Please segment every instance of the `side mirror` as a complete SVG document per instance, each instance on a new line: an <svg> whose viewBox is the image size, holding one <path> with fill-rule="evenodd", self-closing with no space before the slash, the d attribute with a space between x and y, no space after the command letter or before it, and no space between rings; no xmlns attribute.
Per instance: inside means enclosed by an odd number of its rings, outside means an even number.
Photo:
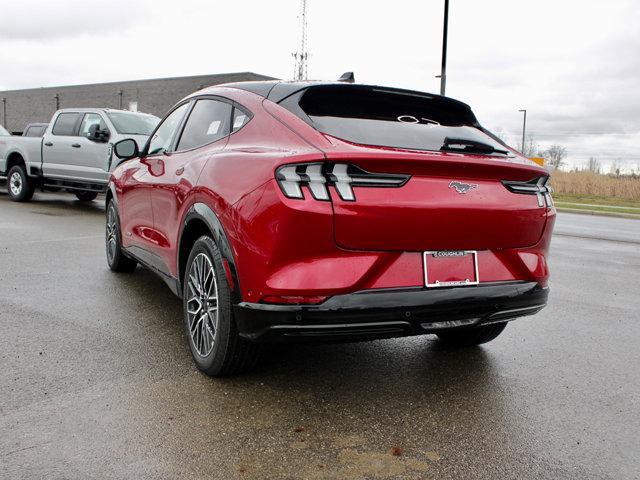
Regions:
<svg viewBox="0 0 640 480"><path fill-rule="evenodd" d="M87 138L92 141L97 142L106 143L109 138L109 131L106 129L100 129L98 124L94 124L90 126L89 131L87 135Z"/></svg>
<svg viewBox="0 0 640 480"><path fill-rule="evenodd" d="M127 160L133 158L138 157L140 153L137 143L134 139L125 139L118 142L114 145L114 155L121 160Z"/></svg>

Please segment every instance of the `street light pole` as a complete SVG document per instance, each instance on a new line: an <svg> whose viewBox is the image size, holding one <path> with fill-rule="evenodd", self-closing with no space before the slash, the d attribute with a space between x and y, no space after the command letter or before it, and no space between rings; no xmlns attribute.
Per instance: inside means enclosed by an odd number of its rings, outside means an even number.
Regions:
<svg viewBox="0 0 640 480"><path fill-rule="evenodd" d="M519 112L523 112L524 116L523 117L522 140L522 144L521 151L524 155L525 145L525 140L526 126L527 110L525 109L520 109Z"/></svg>
<svg viewBox="0 0 640 480"><path fill-rule="evenodd" d="M442 50L441 73L439 76L441 82L440 91L440 95L445 95L446 83L446 69L447 51L448 29L448 20L449 4L449 0L445 0L444 7L444 14L443 37Z"/></svg>

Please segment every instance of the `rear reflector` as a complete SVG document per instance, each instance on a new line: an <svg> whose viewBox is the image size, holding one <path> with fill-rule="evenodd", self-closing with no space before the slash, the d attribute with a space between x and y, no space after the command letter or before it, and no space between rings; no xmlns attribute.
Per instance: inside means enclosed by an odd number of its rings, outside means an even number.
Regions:
<svg viewBox="0 0 640 480"><path fill-rule="evenodd" d="M266 296L262 298L261 303L276 304L284 304L286 305L299 304L316 305L322 303L330 297L327 296Z"/></svg>
<svg viewBox="0 0 640 480"><path fill-rule="evenodd" d="M405 184L409 179L411 175L372 173L368 172L354 165L340 163L332 164L314 163L312 164L300 164L286 165L277 169L275 176L285 196L295 199L304 199L303 186L309 189L314 199L328 201L330 197L327 186L334 186L340 198L345 201L356 201L352 186L365 187L399 187Z"/></svg>

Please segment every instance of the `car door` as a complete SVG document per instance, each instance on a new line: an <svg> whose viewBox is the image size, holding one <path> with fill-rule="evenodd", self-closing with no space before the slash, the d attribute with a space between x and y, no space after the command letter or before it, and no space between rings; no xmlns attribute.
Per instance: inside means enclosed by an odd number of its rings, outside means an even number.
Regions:
<svg viewBox="0 0 640 480"><path fill-rule="evenodd" d="M78 171L77 166L70 162L74 155L77 155L77 146L78 142L77 131L82 115L78 112L68 112L64 111L59 113L53 122L51 130L45 133L43 140L42 165L43 174L47 177L82 178L82 172Z"/></svg>
<svg viewBox="0 0 640 480"><path fill-rule="evenodd" d="M80 123L79 132L76 144L77 154L70 158L71 164L78 166L78 171L82 171L84 178L93 182L104 184L108 183L109 175L109 163L112 145L108 142L111 134L103 116L99 113L85 113ZM100 133L97 137L91 135L92 128L97 128Z"/></svg>
<svg viewBox="0 0 640 480"><path fill-rule="evenodd" d="M232 104L221 97L200 97L193 102L183 127L174 142L175 147L154 158L150 173L153 186L151 197L155 231L161 241L154 245L154 250L168 266L174 267L180 222L202 170L209 159L222 153L227 142L230 131Z"/></svg>
<svg viewBox="0 0 640 480"><path fill-rule="evenodd" d="M122 188L120 212L123 237L123 245L139 258L149 265L163 272L168 272L168 267L157 254L157 245L165 243L154 227L153 213L151 199L151 192L156 188L155 179L163 165L163 159L169 155L179 128L182 123L190 106L188 102L177 107L160 123L151 137L142 157L130 161L126 164L121 178Z"/></svg>

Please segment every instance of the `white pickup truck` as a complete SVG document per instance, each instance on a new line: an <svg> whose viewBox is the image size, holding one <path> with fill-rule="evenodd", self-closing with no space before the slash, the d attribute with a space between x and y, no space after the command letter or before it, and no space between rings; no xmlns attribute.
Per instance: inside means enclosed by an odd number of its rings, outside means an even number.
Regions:
<svg viewBox="0 0 640 480"><path fill-rule="evenodd" d="M144 145L160 119L150 114L109 109L79 108L57 110L42 137L30 136L0 136L0 177L7 177L7 188L10 199L14 201L27 201L32 198L35 188L54 191L62 189L73 191L80 201L90 201L106 189L113 164L112 159L113 144L127 138L134 138L139 145Z"/></svg>

